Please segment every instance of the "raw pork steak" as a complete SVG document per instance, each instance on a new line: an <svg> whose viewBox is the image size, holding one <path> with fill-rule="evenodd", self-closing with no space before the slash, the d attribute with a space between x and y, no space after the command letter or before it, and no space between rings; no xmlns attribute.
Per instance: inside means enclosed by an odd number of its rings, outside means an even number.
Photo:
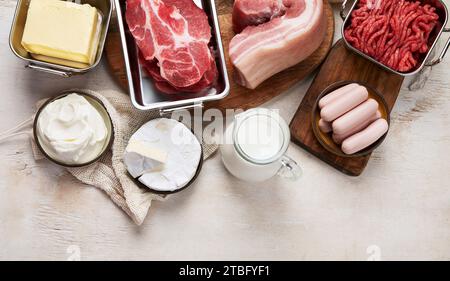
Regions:
<svg viewBox="0 0 450 281"><path fill-rule="evenodd" d="M245 87L253 89L273 75L302 61L312 54L321 44L325 36L326 28L326 18L324 14L323 0L236 0L234 5L233 14L235 26L235 30L245 29L231 40L229 48L230 57L236 71L237 82Z"/></svg>
<svg viewBox="0 0 450 281"><path fill-rule="evenodd" d="M156 61L155 60L149 61L141 60L141 63L149 75L153 78L156 88L160 91L169 94L178 94L183 92L188 93L199 93L210 86L211 84L215 83L216 78L218 74L216 66L214 60L211 60L211 65L200 80L200 81L193 85L182 88L177 87L172 85L166 80L161 76L160 69Z"/></svg>
<svg viewBox="0 0 450 281"><path fill-rule="evenodd" d="M197 7L192 0L127 0L126 19L130 30L133 35L146 63L145 67L158 85L163 85L164 92L189 92L201 90L209 86L214 82L217 75L217 71L214 58L208 45L211 37L211 32L207 17L203 10Z"/></svg>

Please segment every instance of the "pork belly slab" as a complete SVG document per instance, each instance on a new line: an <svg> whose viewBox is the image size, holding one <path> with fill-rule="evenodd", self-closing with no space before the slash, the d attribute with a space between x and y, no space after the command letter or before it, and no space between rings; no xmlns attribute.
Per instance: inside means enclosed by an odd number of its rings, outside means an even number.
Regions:
<svg viewBox="0 0 450 281"><path fill-rule="evenodd" d="M240 22L239 26L234 26L234 30L240 30L245 25L243 31L231 40L229 48L230 57L235 69L236 82L250 89L254 89L264 81L275 74L301 62L309 56L321 45L326 33L326 18L324 13L323 0L235 0L233 12L233 21Z"/></svg>

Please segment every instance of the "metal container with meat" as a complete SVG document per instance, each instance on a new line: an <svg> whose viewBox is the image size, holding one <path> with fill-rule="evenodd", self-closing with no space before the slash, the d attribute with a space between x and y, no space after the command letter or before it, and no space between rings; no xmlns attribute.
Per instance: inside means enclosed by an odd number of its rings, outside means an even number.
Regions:
<svg viewBox="0 0 450 281"><path fill-rule="evenodd" d="M450 32L450 28L445 27L448 21L448 11L446 5L440 0L423 0L419 1L399 0L356 0L346 14L347 0L342 3L341 16L344 21L342 28L342 36L347 47L354 52L375 63L387 70L402 76L408 76L418 73L423 67L436 65L441 62L450 46L450 38L445 44L438 58L431 60L431 55L443 32Z"/></svg>
<svg viewBox="0 0 450 281"><path fill-rule="evenodd" d="M177 0L151 1L129 0L115 0L127 76L130 96L133 104L136 108L143 110L150 110L159 109L161 115L179 109L185 109L203 106L204 102L221 99L228 95L230 86L227 73L218 20L214 0L200 0L184 2Z"/></svg>

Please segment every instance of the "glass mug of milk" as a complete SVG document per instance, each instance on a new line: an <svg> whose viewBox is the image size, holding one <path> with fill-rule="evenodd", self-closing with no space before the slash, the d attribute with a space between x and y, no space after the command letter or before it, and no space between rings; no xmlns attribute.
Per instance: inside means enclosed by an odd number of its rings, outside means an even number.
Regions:
<svg viewBox="0 0 450 281"><path fill-rule="evenodd" d="M301 169L295 161L285 155L290 142L290 132L286 123L279 114L272 110L261 108L256 108L236 115L233 122L226 129L220 148L223 163L230 173L236 177L243 180L253 182L261 182L269 179L277 175L287 179L296 180L301 176Z"/></svg>

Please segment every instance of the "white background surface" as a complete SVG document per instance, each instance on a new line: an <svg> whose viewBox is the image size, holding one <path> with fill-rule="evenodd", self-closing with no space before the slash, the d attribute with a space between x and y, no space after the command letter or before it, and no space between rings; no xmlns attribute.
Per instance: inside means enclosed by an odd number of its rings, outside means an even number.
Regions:
<svg viewBox="0 0 450 281"><path fill-rule="evenodd" d="M344 175L292 144L288 153L304 167L304 177L298 182L292 183L276 179L263 184L249 184L236 180L226 172L218 155L206 162L199 178L191 188L162 202L154 203L144 224L138 227L99 190L81 184L61 169L46 161L36 162L32 158L28 138L20 137L0 145L0 260L25 259L67 260L72 249L79 249L82 260L148 259L157 260L182 259L268 259L365 260L374 254L384 260L403 259L450 260L450 55L443 63L435 67L425 88L417 93L406 90L407 80L393 111L391 131L384 144L374 153L364 174L356 179ZM0 0L0 94L0 131L4 131L32 115L36 101L72 87L85 87L95 90L118 87L109 74L106 62L87 75L65 79L25 69L24 63L14 56L8 47L8 37L16 0ZM267 104L266 107L282 109L282 115L288 121L292 118L310 83L309 79ZM377 251L368 253L367 248L372 245ZM336 18L337 27L342 23ZM337 28L336 38L341 37Z"/></svg>

